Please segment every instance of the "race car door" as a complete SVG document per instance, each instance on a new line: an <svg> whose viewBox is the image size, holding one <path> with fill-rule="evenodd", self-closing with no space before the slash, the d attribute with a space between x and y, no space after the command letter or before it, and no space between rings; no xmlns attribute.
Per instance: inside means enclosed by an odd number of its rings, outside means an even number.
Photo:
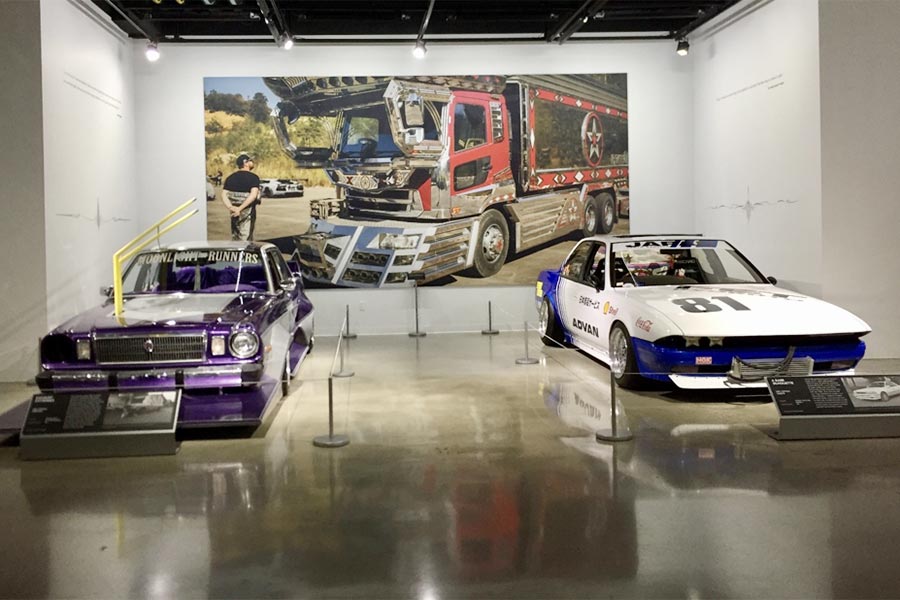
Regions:
<svg viewBox="0 0 900 600"><path fill-rule="evenodd" d="M605 352L608 345L608 333L609 325L603 326L603 309L608 300L606 286L606 244L593 240L584 240L578 245L564 265L561 275L558 295L562 320L566 329L571 333L576 345L601 352Z"/></svg>

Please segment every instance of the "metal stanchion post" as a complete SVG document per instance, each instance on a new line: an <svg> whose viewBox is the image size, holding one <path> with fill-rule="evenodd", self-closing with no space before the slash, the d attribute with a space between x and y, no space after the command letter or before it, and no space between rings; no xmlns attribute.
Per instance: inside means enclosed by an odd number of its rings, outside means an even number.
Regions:
<svg viewBox="0 0 900 600"><path fill-rule="evenodd" d="M421 275L417 277L413 276L418 274L411 274L409 278L413 280L414 284L415 319L415 331L408 334L411 337L422 337L427 336L425 332L420 331L419 326L419 312L418 289L418 280L422 278Z"/></svg>
<svg viewBox="0 0 900 600"><path fill-rule="evenodd" d="M596 432L596 439L599 441L626 441L632 439L633 435L627 423L621 429L618 425L618 418L615 376L610 368L610 395L611 417L611 427L608 429L602 429Z"/></svg>
<svg viewBox="0 0 900 600"><path fill-rule="evenodd" d="M488 327L486 330L482 330L482 335L495 335L499 334L499 331L493 328L492 323L492 305L490 300L488 303Z"/></svg>
<svg viewBox="0 0 900 600"><path fill-rule="evenodd" d="M340 367L338 371L332 374L335 377L343 378L347 377L351 377L355 375L355 371L345 371L344 366L344 355L346 351L342 343L339 350L340 358Z"/></svg>
<svg viewBox="0 0 900 600"><path fill-rule="evenodd" d="M345 318L346 328L343 336L345 340L346 339L357 339L357 334L350 332L349 306L350 305L345 305Z"/></svg>
<svg viewBox="0 0 900 600"><path fill-rule="evenodd" d="M349 444L349 438L344 435L335 435L333 429L333 379L329 376L328 383L329 417L329 432L327 436L318 436L313 439L313 444L318 447L323 447L330 448L341 447Z"/></svg>
<svg viewBox="0 0 900 600"><path fill-rule="evenodd" d="M524 329L523 331L524 335L525 357L516 359L516 364L524 365L529 364L535 364L539 362L536 358L529 357L528 338L528 325L527 320L524 324Z"/></svg>

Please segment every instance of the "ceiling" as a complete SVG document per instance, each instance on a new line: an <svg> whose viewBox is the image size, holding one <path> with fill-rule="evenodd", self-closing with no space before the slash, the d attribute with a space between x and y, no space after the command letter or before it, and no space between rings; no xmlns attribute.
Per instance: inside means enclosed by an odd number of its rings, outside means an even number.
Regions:
<svg viewBox="0 0 900 600"><path fill-rule="evenodd" d="M222 43L273 41L288 35L299 43L306 40L322 43L374 43L416 39L419 35L425 40L502 42L540 40L556 43L582 39L680 39L739 0L91 0L112 18L114 23L131 37L167 42Z"/></svg>

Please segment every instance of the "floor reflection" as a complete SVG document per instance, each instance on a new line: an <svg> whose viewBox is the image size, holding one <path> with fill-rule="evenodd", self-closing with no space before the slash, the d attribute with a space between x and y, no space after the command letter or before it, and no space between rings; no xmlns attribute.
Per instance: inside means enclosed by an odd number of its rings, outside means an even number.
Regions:
<svg viewBox="0 0 900 600"><path fill-rule="evenodd" d="M764 422L771 406L675 402L659 395L622 392L618 399L635 435L633 442L597 443L592 432L610 425L611 404L601 379L576 376L597 367L588 363L509 368L521 348L501 337L471 342L489 364L463 378L458 372L464 356L477 354L462 343L451 348L452 372L441 377L442 353L432 336L419 341L418 353L404 335L404 351L424 362L423 374L407 373L401 390L381 372L363 370L341 390L337 422L353 441L337 451L312 447L310 441L328 426L321 402L324 381L302 381L263 437L185 441L177 456L115 460L23 462L0 450L0 509L10 550L4 557L0 579L5 597L393 597L430 599L468 597L856 597L900 594L891 561L900 515L893 509L900 486L896 440L786 443L770 439L755 423ZM354 343L354 356L377 360L390 340L368 346L362 337Z"/></svg>

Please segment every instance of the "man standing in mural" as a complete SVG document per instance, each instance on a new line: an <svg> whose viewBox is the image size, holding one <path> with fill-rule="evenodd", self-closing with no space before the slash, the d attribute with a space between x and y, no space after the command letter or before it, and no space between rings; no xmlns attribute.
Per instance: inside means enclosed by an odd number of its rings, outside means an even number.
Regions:
<svg viewBox="0 0 900 600"><path fill-rule="evenodd" d="M256 218L256 207L259 202L260 188L260 178L252 172L255 166L254 158L246 153L240 153L236 159L238 170L227 177L223 185L222 200L231 216L231 228L232 240L241 240L252 241Z"/></svg>

